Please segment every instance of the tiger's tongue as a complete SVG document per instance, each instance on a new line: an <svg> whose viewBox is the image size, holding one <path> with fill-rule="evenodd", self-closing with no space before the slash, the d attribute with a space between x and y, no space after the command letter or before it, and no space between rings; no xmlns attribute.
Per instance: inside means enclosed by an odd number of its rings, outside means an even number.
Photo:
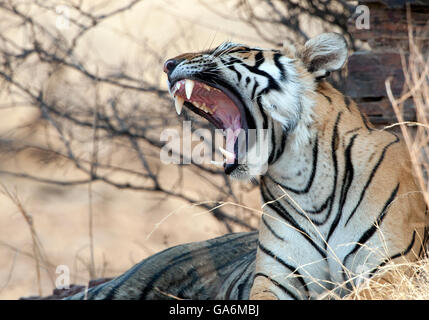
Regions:
<svg viewBox="0 0 429 320"><path fill-rule="evenodd" d="M241 115L239 109L235 104L225 93L218 89L209 86L198 81L196 81L185 79L176 83L172 93L176 100L177 105L177 97L180 97L181 101L178 108L176 104L176 110L179 109L178 114L183 105L183 101L188 101L195 107L203 111L204 112L199 114L205 116L209 121L211 120L221 124L221 127L225 130L226 140L226 150L220 147L220 150L226 158L226 163L233 163L236 157L234 146L241 129Z"/></svg>
<svg viewBox="0 0 429 320"><path fill-rule="evenodd" d="M226 163L234 163L236 156L234 146L241 129L241 117L240 113L237 108L231 100L223 94L216 97L214 101L215 107L213 116L221 121L223 125L225 131L226 141L226 151L229 153L223 153L226 159Z"/></svg>
<svg viewBox="0 0 429 320"><path fill-rule="evenodd" d="M226 149L227 153L223 152L227 163L233 163L236 157L234 149L234 145L241 130L241 115L238 108L230 98L226 94L219 90L215 89L208 91L201 87L197 83L190 98L191 99L184 99L190 102L195 106L198 107L203 105L210 110L211 116L222 123L222 127L224 128L226 137Z"/></svg>

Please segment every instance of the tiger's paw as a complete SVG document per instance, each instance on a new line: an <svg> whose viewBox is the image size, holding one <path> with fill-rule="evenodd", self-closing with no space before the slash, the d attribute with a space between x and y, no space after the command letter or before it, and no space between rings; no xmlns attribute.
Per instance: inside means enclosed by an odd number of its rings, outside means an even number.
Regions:
<svg viewBox="0 0 429 320"><path fill-rule="evenodd" d="M256 277L250 293L250 300L279 300L279 298L269 289L272 285L271 281L269 279L261 277Z"/></svg>

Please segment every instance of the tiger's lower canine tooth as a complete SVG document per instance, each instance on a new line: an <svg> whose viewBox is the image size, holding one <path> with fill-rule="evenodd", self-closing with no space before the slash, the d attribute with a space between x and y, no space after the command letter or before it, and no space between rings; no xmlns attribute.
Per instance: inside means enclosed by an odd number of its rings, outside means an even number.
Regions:
<svg viewBox="0 0 429 320"><path fill-rule="evenodd" d="M195 83L193 80L186 79L185 82L185 90L187 99L190 99L192 94L192 93Z"/></svg>
<svg viewBox="0 0 429 320"><path fill-rule="evenodd" d="M221 167L223 167L224 162L219 162L211 160L211 162L210 160L211 164Z"/></svg>
<svg viewBox="0 0 429 320"><path fill-rule="evenodd" d="M219 151L224 155L227 160L234 160L235 158L235 154L230 152L226 150L221 147L219 147Z"/></svg>
<svg viewBox="0 0 429 320"><path fill-rule="evenodd" d="M175 106L177 114L180 115L183 107L184 101L185 100L181 97L177 96L175 98Z"/></svg>

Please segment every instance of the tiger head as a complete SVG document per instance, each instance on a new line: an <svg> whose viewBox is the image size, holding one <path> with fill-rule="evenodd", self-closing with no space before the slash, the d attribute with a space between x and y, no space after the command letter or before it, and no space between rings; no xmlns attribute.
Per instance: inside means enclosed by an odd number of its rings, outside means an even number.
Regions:
<svg viewBox="0 0 429 320"><path fill-rule="evenodd" d="M227 137L227 150L222 150L228 161L224 162L225 173L237 178L247 178L257 171L254 167L270 165L280 157L276 145L284 144L286 139L291 148L298 148L309 141L311 134L311 125L314 117L313 110L317 81L342 67L347 57L347 44L341 35L334 33L325 33L307 41L303 47L298 49L290 45L280 50L254 48L244 45L227 42L212 50L202 52L182 54L166 61L164 65L164 71L167 75L170 94L174 97L176 109L179 115L184 105L192 111L205 118L216 127L235 133L239 131L248 133L250 129L261 130L266 133L264 143L267 147L265 162L239 161L239 154L247 154L251 148L255 147L256 143L246 143L239 145L237 135Z"/></svg>

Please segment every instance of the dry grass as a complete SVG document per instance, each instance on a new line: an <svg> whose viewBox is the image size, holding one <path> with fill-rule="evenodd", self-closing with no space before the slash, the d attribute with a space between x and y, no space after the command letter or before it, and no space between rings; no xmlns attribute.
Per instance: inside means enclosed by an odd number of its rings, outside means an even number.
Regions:
<svg viewBox="0 0 429 320"><path fill-rule="evenodd" d="M48 272L46 272L51 283L54 286L55 283L53 275L53 269L52 265L48 260L46 253L36 229L33 219L30 213L28 213L18 195L18 193L16 190L10 191L7 187L0 183L1 188L0 193L6 196L16 207L24 219L29 229L31 235L32 247L32 256L34 260L35 264L35 270L38 293L42 296L42 291L41 276L42 268Z"/></svg>
<svg viewBox="0 0 429 320"><path fill-rule="evenodd" d="M382 267L377 274L381 277L367 280L360 285L344 299L359 300L429 300L429 259L423 259L414 263L396 264L390 264ZM384 280L376 280L382 278Z"/></svg>

